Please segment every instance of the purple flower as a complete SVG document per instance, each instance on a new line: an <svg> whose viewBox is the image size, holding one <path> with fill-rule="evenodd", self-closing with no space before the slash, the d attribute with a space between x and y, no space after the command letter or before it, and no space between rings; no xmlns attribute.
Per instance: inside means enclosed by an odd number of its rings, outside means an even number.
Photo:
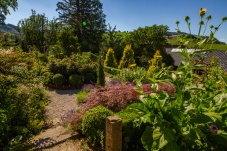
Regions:
<svg viewBox="0 0 227 151"><path fill-rule="evenodd" d="M217 133L218 129L216 125L211 125L210 127L210 131L213 133Z"/></svg>
<svg viewBox="0 0 227 151"><path fill-rule="evenodd" d="M82 90L88 90L88 91L95 88L95 85L91 84L84 84L82 88Z"/></svg>

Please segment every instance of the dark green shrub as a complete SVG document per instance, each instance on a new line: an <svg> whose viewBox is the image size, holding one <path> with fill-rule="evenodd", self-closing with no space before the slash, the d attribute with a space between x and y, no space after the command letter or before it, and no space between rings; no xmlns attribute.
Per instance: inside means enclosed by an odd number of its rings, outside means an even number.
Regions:
<svg viewBox="0 0 227 151"><path fill-rule="evenodd" d="M126 109L119 112L116 115L122 119L123 126L122 129L122 138L123 150L132 150L136 151L136 150L140 151L143 150L143 147L141 143L141 137L144 130L144 126L139 127L141 128L135 126L133 122L135 119L140 117L140 114L137 113L127 108Z"/></svg>
<svg viewBox="0 0 227 151"><path fill-rule="evenodd" d="M91 63L84 64L79 66L79 70L78 68L79 73L83 75L89 73L96 73L97 65L97 64L90 62Z"/></svg>
<svg viewBox="0 0 227 151"><path fill-rule="evenodd" d="M59 73L65 76L66 77L68 77L69 76L67 70L67 68L70 62L70 59L69 58L65 58L63 59L58 62L57 63L58 69L58 73Z"/></svg>
<svg viewBox="0 0 227 151"><path fill-rule="evenodd" d="M40 61L45 62L49 61L48 60L46 55L42 53L38 52L37 57Z"/></svg>
<svg viewBox="0 0 227 151"><path fill-rule="evenodd" d="M58 61L59 63L60 59L53 58L55 59L50 59L48 65L47 63L47 67L48 71L54 74L60 73L59 72Z"/></svg>
<svg viewBox="0 0 227 151"><path fill-rule="evenodd" d="M73 74L69 76L69 83L73 86L81 87L80 86L82 85L82 81L81 76L77 75L78 74Z"/></svg>
<svg viewBox="0 0 227 151"><path fill-rule="evenodd" d="M51 79L53 75L51 72L44 72L42 75L42 76L44 79L44 83L50 83L51 81Z"/></svg>
<svg viewBox="0 0 227 151"><path fill-rule="evenodd" d="M51 59L47 65L47 67L48 71L53 73L55 74L59 73L65 76L65 77L69 76L68 70L70 66L71 62L72 61L68 58L63 58L65 59Z"/></svg>
<svg viewBox="0 0 227 151"><path fill-rule="evenodd" d="M61 47L62 49L63 47L64 53L68 56L69 56L73 53L76 53L80 51L80 44L78 42L78 37L73 34L74 33L74 29L73 29L69 27L63 27L58 36L59 43Z"/></svg>
<svg viewBox="0 0 227 151"><path fill-rule="evenodd" d="M105 125L106 117L113 115L114 115L114 113L106 108L102 106L98 106L89 110L84 114L82 122L82 132L88 139L90 143L95 144L99 144L99 143L103 144L103 138L105 134Z"/></svg>
<svg viewBox="0 0 227 151"><path fill-rule="evenodd" d="M79 74L78 67L76 63L74 62L76 61L70 60L69 59L67 66L67 75L75 74Z"/></svg>
<svg viewBox="0 0 227 151"><path fill-rule="evenodd" d="M96 81L96 77L93 75L95 74L89 73L85 75L84 74L84 79L83 80L85 84L95 83Z"/></svg>
<svg viewBox="0 0 227 151"><path fill-rule="evenodd" d="M59 74L55 74L52 79L53 84L58 85L63 85L65 83L65 79L64 75L57 73Z"/></svg>

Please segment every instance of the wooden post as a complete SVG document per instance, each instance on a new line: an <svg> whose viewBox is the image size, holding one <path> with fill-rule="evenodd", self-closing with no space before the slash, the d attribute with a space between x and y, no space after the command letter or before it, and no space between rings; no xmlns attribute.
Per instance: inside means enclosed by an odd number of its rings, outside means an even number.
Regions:
<svg viewBox="0 0 227 151"><path fill-rule="evenodd" d="M122 151L122 120L117 116L110 116L106 118L106 145L105 143L106 147L106 151Z"/></svg>

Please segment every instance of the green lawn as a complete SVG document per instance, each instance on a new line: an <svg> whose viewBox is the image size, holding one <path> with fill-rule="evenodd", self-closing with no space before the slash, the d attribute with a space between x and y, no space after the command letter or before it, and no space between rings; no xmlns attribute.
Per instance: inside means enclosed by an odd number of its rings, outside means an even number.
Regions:
<svg viewBox="0 0 227 151"><path fill-rule="evenodd" d="M225 44L213 44L212 49L223 50L227 50L227 45ZM168 43L171 45L180 45L180 42L176 39L178 38L174 38L170 39L167 39ZM209 49L211 45L212 44L204 44L203 47L204 45L204 49ZM195 44L193 42L189 42L188 47L193 47Z"/></svg>

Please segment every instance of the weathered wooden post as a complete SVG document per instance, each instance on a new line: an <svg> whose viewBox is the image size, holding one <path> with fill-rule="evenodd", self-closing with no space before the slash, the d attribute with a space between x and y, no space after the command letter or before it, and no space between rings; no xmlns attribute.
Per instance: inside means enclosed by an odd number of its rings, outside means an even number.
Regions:
<svg viewBox="0 0 227 151"><path fill-rule="evenodd" d="M117 116L110 116L106 118L106 151L122 151L122 122L121 118L120 118Z"/></svg>

